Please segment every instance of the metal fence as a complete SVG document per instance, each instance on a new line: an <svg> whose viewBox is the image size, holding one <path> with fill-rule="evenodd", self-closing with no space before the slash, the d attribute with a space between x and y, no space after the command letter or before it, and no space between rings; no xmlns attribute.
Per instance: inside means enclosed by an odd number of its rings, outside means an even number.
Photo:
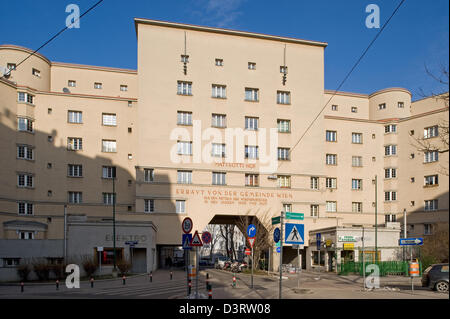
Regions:
<svg viewBox="0 0 450 319"><path fill-rule="evenodd" d="M373 271L373 269L367 269L367 265L375 264L379 267L379 276L394 275L401 275L408 276L409 261L380 261L375 263L369 262L365 262L366 270L366 275L370 275ZM355 262L349 261L338 265L338 271L339 275L358 274L363 277L363 262ZM420 275L422 275L422 264L419 260L420 271Z"/></svg>

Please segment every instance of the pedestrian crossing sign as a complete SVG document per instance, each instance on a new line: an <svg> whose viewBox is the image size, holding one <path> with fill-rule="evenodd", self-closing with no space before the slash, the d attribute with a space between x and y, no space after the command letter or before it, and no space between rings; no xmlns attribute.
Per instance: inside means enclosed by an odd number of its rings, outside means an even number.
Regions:
<svg viewBox="0 0 450 319"><path fill-rule="evenodd" d="M286 223L285 228L285 243L288 244L304 244L304 224L294 224Z"/></svg>

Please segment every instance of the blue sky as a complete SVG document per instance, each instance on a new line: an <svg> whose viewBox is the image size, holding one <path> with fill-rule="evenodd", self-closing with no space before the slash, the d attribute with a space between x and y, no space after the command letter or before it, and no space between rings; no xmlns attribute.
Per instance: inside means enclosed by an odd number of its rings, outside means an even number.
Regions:
<svg viewBox="0 0 450 319"><path fill-rule="evenodd" d="M328 46L325 51L325 89L334 90L378 31L366 28L365 21L368 14L364 11L368 4L377 4L380 9L381 25L386 21L401 0L277 0L127 0L106 0L82 19L80 29L69 29L39 52L55 61L136 69L137 57L136 37L133 18L138 17L234 29L327 42ZM439 85L426 74L425 65L437 72L442 64L448 67L449 53L449 0L424 1L420 0L407 0L341 90L362 93L370 93L383 88L396 86L408 88L417 100L420 87L425 91L439 90ZM17 0L2 2L3 13L0 22L0 44L14 44L36 49L64 26L67 15L65 9L68 4L78 4L82 13L98 0Z"/></svg>

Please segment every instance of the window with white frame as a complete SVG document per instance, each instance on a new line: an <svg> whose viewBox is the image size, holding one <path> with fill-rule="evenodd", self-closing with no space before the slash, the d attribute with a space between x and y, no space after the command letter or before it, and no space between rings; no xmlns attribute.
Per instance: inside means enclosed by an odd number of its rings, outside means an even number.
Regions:
<svg viewBox="0 0 450 319"><path fill-rule="evenodd" d="M251 70L256 70L256 63L252 62L248 62L248 69Z"/></svg>
<svg viewBox="0 0 450 319"><path fill-rule="evenodd" d="M352 167L360 167L364 166L362 164L362 157L360 156L352 156Z"/></svg>
<svg viewBox="0 0 450 319"><path fill-rule="evenodd" d="M77 192L69 191L68 194L68 202L72 204L77 204L82 203L82 192Z"/></svg>
<svg viewBox="0 0 450 319"><path fill-rule="evenodd" d="M102 124L105 126L117 126L117 118L116 114L112 113L102 113Z"/></svg>
<svg viewBox="0 0 450 319"><path fill-rule="evenodd" d="M335 131L326 130L326 141L331 142L336 142L337 140L337 132Z"/></svg>
<svg viewBox="0 0 450 319"><path fill-rule="evenodd" d="M424 207L425 211L434 211L438 210L438 199L435 199L431 200L425 200L424 203Z"/></svg>
<svg viewBox="0 0 450 319"><path fill-rule="evenodd" d="M102 83L99 82L95 82L94 84L94 88L97 89L102 89Z"/></svg>
<svg viewBox="0 0 450 319"><path fill-rule="evenodd" d="M222 114L217 114L213 113L212 116L212 121L211 125L212 127L225 128L226 126L226 115Z"/></svg>
<svg viewBox="0 0 450 319"><path fill-rule="evenodd" d="M284 91L277 91L277 104L290 104L291 99L290 98L290 92Z"/></svg>
<svg viewBox="0 0 450 319"><path fill-rule="evenodd" d="M438 151L426 151L428 152L424 152L424 163L427 163L434 162L438 161Z"/></svg>
<svg viewBox="0 0 450 319"><path fill-rule="evenodd" d="M386 192L385 193L385 201L396 201L397 199L397 192L395 191L388 191Z"/></svg>
<svg viewBox="0 0 450 319"><path fill-rule="evenodd" d="M192 125L192 112L180 111L178 111L177 114L177 124L180 125Z"/></svg>
<svg viewBox="0 0 450 319"><path fill-rule="evenodd" d="M154 169L144 169L144 181L147 182L153 182L154 180Z"/></svg>
<svg viewBox="0 0 450 319"><path fill-rule="evenodd" d="M224 144L216 143L212 143L211 154L211 156L216 157L225 157L225 153L226 145Z"/></svg>
<svg viewBox="0 0 450 319"><path fill-rule="evenodd" d="M277 178L278 183L278 187L283 188L290 188L291 186L291 176L281 175L280 174Z"/></svg>
<svg viewBox="0 0 450 319"><path fill-rule="evenodd" d="M432 138L433 137L437 137L439 134L438 124L434 126L428 127L424 129L424 139Z"/></svg>
<svg viewBox="0 0 450 319"><path fill-rule="evenodd" d="M215 185L226 185L226 173L222 172L212 172L212 184Z"/></svg>
<svg viewBox="0 0 450 319"><path fill-rule="evenodd" d="M120 85L120 91L124 92L128 91L128 86L126 85Z"/></svg>
<svg viewBox="0 0 450 319"><path fill-rule="evenodd" d="M34 158L34 147L27 145L18 145L17 148L17 157L18 159L33 160Z"/></svg>
<svg viewBox="0 0 450 319"><path fill-rule="evenodd" d="M26 118L19 117L18 120L18 131L29 132L31 133L34 132L33 124L33 120Z"/></svg>
<svg viewBox="0 0 450 319"><path fill-rule="evenodd" d="M337 155L335 154L326 154L326 164L329 165L337 165Z"/></svg>
<svg viewBox="0 0 450 319"><path fill-rule="evenodd" d="M69 109L68 114L68 122L71 123L81 124L82 122L82 112L80 111L70 111Z"/></svg>
<svg viewBox="0 0 450 319"><path fill-rule="evenodd" d="M68 176L71 177L81 177L83 176L83 172L82 165L76 164L68 164Z"/></svg>
<svg viewBox="0 0 450 319"><path fill-rule="evenodd" d="M398 102L398 108L404 108L404 102Z"/></svg>
<svg viewBox="0 0 450 319"><path fill-rule="evenodd" d="M192 82L178 81L177 88L177 94L182 95L192 95Z"/></svg>
<svg viewBox="0 0 450 319"><path fill-rule="evenodd" d="M114 140L102 140L102 152L112 153L117 152L117 142Z"/></svg>
<svg viewBox="0 0 450 319"><path fill-rule="evenodd" d="M385 168L385 178L387 179L396 178L397 176L396 172L396 168Z"/></svg>
<svg viewBox="0 0 450 319"><path fill-rule="evenodd" d="M116 167L114 166L103 166L102 169L102 178L107 179L111 179L116 177Z"/></svg>
<svg viewBox="0 0 450 319"><path fill-rule="evenodd" d="M438 185L438 175L430 175L428 176L424 176L424 185L427 186Z"/></svg>
<svg viewBox="0 0 450 319"><path fill-rule="evenodd" d="M338 109L338 105L332 105L331 108L332 111L337 111Z"/></svg>
<svg viewBox="0 0 450 319"><path fill-rule="evenodd" d="M21 215L33 215L33 205L32 203L24 202L18 202L18 214Z"/></svg>
<svg viewBox="0 0 450 319"><path fill-rule="evenodd" d="M352 136L352 143L357 144L362 144L362 133L354 133L353 131Z"/></svg>
<svg viewBox="0 0 450 319"><path fill-rule="evenodd" d="M215 65L218 66L223 66L224 64L224 63L223 59L216 58L215 61Z"/></svg>
<svg viewBox="0 0 450 319"><path fill-rule="evenodd" d="M387 109L386 108L386 103L383 103L379 104L379 110Z"/></svg>
<svg viewBox="0 0 450 319"><path fill-rule="evenodd" d="M251 88L245 88L245 100L248 101L258 101L259 99L259 89Z"/></svg>
<svg viewBox="0 0 450 319"><path fill-rule="evenodd" d="M18 102L33 104L34 100L34 96L28 93L22 92L18 92Z"/></svg>
<svg viewBox="0 0 450 319"><path fill-rule="evenodd" d="M337 210L337 202L335 201L326 201L326 212L336 212Z"/></svg>
<svg viewBox="0 0 450 319"><path fill-rule="evenodd" d="M34 233L33 231L20 231L18 232L19 238L20 239L27 240L31 240L35 238Z"/></svg>
<svg viewBox="0 0 450 319"><path fill-rule="evenodd" d="M255 187L259 186L259 175L257 174L245 174L245 186L250 186Z"/></svg>
<svg viewBox="0 0 450 319"><path fill-rule="evenodd" d="M177 154L180 155L192 155L192 142L188 141L178 141L177 144Z"/></svg>
<svg viewBox="0 0 450 319"><path fill-rule="evenodd" d="M361 190L362 188L362 179L352 179L352 190Z"/></svg>
<svg viewBox="0 0 450 319"><path fill-rule="evenodd" d="M278 160L290 160L290 148L278 148Z"/></svg>
<svg viewBox="0 0 450 319"><path fill-rule="evenodd" d="M310 180L310 188L316 190L320 189L319 188L319 177L311 177Z"/></svg>
<svg viewBox="0 0 450 319"><path fill-rule="evenodd" d="M283 205L283 211L286 212L292 212L292 204L286 203L284 204Z"/></svg>
<svg viewBox="0 0 450 319"><path fill-rule="evenodd" d="M258 153L258 146L245 145L245 158L252 159L258 159L259 154Z"/></svg>
<svg viewBox="0 0 450 319"><path fill-rule="evenodd" d="M76 87L76 81L74 80L68 80L68 87Z"/></svg>
<svg viewBox="0 0 450 319"><path fill-rule="evenodd" d="M115 194L113 193L102 193L103 199L103 204L106 205L113 205L115 201Z"/></svg>
<svg viewBox="0 0 450 319"><path fill-rule="evenodd" d="M225 85L221 85L213 84L212 87L212 97L215 98L220 98L225 99L226 97L226 87Z"/></svg>
<svg viewBox="0 0 450 319"><path fill-rule="evenodd" d="M258 130L258 128L259 118L255 117L245 117L245 129L248 130Z"/></svg>
<svg viewBox="0 0 450 319"><path fill-rule="evenodd" d="M192 171L177 170L177 182L180 184L192 184Z"/></svg>
<svg viewBox="0 0 450 319"><path fill-rule="evenodd" d="M361 202L352 202L352 212L357 213L362 213L362 207L363 203Z"/></svg>
<svg viewBox="0 0 450 319"><path fill-rule="evenodd" d="M280 66L280 73L285 74L289 73L288 72L288 67L286 66Z"/></svg>
<svg viewBox="0 0 450 319"><path fill-rule="evenodd" d="M392 156L397 154L397 145L388 145L386 146L385 147L385 155L388 156Z"/></svg>
<svg viewBox="0 0 450 319"><path fill-rule="evenodd" d="M18 187L29 188L33 188L34 186L34 177L32 174L26 173L18 173L17 176L17 183Z"/></svg>
<svg viewBox="0 0 450 319"><path fill-rule="evenodd" d="M82 150L82 138L70 137L68 139L67 146L68 150L74 150L74 151L78 150Z"/></svg>
<svg viewBox="0 0 450 319"><path fill-rule="evenodd" d="M184 63L189 63L189 55L181 55L181 59L180 61Z"/></svg>
<svg viewBox="0 0 450 319"><path fill-rule="evenodd" d="M385 130L385 133L396 133L397 131L397 125L395 124L388 124L390 125L386 125L384 126Z"/></svg>
<svg viewBox="0 0 450 319"><path fill-rule="evenodd" d="M397 218L396 220L396 215L394 214L386 214L385 217L385 222L396 222Z"/></svg>
<svg viewBox="0 0 450 319"><path fill-rule="evenodd" d="M144 202L144 212L146 213L150 213L155 211L154 199L145 199Z"/></svg>
<svg viewBox="0 0 450 319"><path fill-rule="evenodd" d="M329 189L336 189L337 187L337 180L336 178L328 177L326 179L326 188Z"/></svg>
<svg viewBox="0 0 450 319"><path fill-rule="evenodd" d="M185 200L176 200L176 213L185 213L186 211L185 204Z"/></svg>
<svg viewBox="0 0 450 319"><path fill-rule="evenodd" d="M319 205L310 205L310 216L313 217L319 217Z"/></svg>
<svg viewBox="0 0 450 319"><path fill-rule="evenodd" d="M283 133L290 133L291 129L291 122L290 120L286 120L278 119L277 122L278 132Z"/></svg>

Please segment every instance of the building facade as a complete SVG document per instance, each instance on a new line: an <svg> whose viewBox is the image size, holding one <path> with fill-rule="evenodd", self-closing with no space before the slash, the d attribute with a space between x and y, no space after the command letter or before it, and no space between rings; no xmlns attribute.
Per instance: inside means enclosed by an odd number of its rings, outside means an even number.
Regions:
<svg viewBox="0 0 450 319"><path fill-rule="evenodd" d="M439 142L439 132L434 128L448 117L448 106L439 100L428 99L412 102L410 91L400 88L390 88L368 95L324 90L324 53L327 43L244 32L135 18L138 47L138 70L131 70L53 62L38 53L16 68L19 62L31 54L32 50L12 45L0 45L0 65L10 68L10 74L0 78L0 244L5 274L22 259L35 256L10 247L24 247L24 241L42 246L41 257L56 259L78 254L97 256L97 247L103 247L110 255L113 247L107 239L113 216L119 224L116 243L117 254L128 259L139 249L139 269L148 271L164 266L164 261L181 243L181 221L188 216L192 218L195 230L202 231L209 224L232 223L239 216L255 216L261 221L266 221L284 211L303 212L305 216L305 245L309 244L309 231L328 227L370 224L400 220L406 208L410 235L431 235L433 223L448 223L448 181L443 170L448 169L448 153L423 154L413 144L416 138L425 138ZM142 238L133 248L120 238ZM103 234L86 241L86 233L96 232ZM47 253L45 247L54 240L60 242ZM270 237L272 229L268 226L265 230ZM107 267L111 266L111 259L106 257ZM293 257L286 253L286 263ZM313 125L303 134L319 113Z"/></svg>

